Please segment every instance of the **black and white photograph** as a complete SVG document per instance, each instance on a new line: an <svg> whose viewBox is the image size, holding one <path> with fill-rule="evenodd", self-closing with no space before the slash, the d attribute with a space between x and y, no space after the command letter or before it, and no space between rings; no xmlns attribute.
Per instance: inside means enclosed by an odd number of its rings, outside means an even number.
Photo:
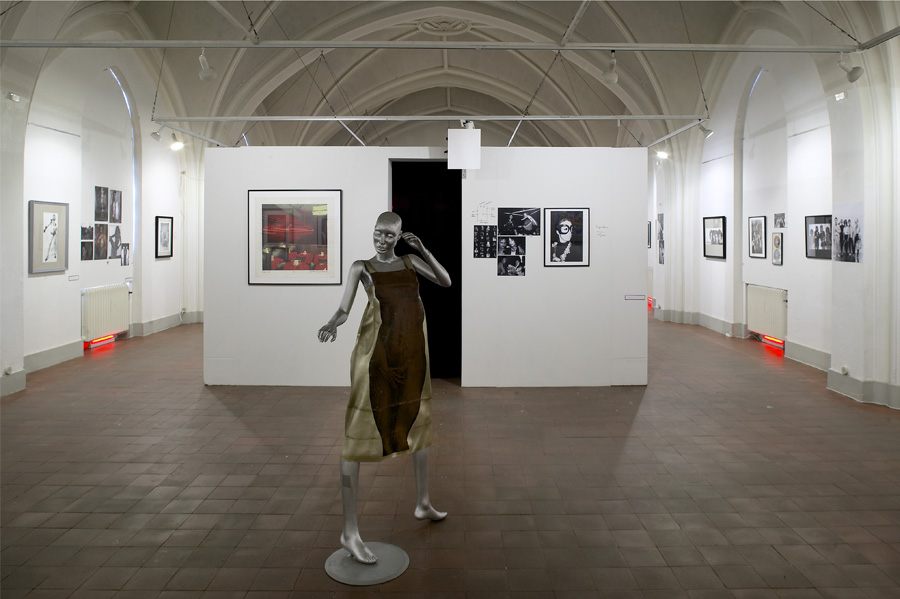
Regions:
<svg viewBox="0 0 900 599"><path fill-rule="evenodd" d="M93 260L93 256L94 244L93 240L89 241L81 241L81 261L88 261Z"/></svg>
<svg viewBox="0 0 900 599"><path fill-rule="evenodd" d="M749 257L753 258L766 258L766 216L755 216L748 218Z"/></svg>
<svg viewBox="0 0 900 599"><path fill-rule="evenodd" d="M833 236L832 245L832 255L834 261L861 263L863 211L863 203L858 203L834 204L833 224L832 231Z"/></svg>
<svg viewBox="0 0 900 599"><path fill-rule="evenodd" d="M110 223L109 228L108 248L108 259L116 259L120 258L120 248L122 244L122 238L120 226L111 224Z"/></svg>
<svg viewBox="0 0 900 599"><path fill-rule="evenodd" d="M650 249L652 245L652 222L648 220L647 225L647 248Z"/></svg>
<svg viewBox="0 0 900 599"><path fill-rule="evenodd" d="M704 257L723 259L726 257L726 227L725 229L726 219L725 215L716 217L703 217L704 250L703 253Z"/></svg>
<svg viewBox="0 0 900 599"><path fill-rule="evenodd" d="M122 223L122 191L118 190L109 190L109 223Z"/></svg>
<svg viewBox="0 0 900 599"><path fill-rule="evenodd" d="M94 218L95 221L107 222L109 219L109 191L107 187L95 186L95 195Z"/></svg>
<svg viewBox="0 0 900 599"><path fill-rule="evenodd" d="M525 256L500 256L497 258L498 272L498 276L525 276Z"/></svg>
<svg viewBox="0 0 900 599"><path fill-rule="evenodd" d="M120 248L121 264L122 266L126 266L130 265L131 261L130 250L130 243L123 243Z"/></svg>
<svg viewBox="0 0 900 599"><path fill-rule="evenodd" d="M540 216L540 208L498 208L498 226L500 235L541 235Z"/></svg>
<svg viewBox="0 0 900 599"><path fill-rule="evenodd" d="M588 208L546 208L544 215L545 230L544 237L544 266L589 266L589 236L590 228Z"/></svg>
<svg viewBox="0 0 900 599"><path fill-rule="evenodd" d="M500 256L513 256L517 255L521 256L525 255L525 236L500 236L498 240L498 249L497 254Z"/></svg>
<svg viewBox="0 0 900 599"><path fill-rule="evenodd" d="M29 202L28 219L28 272L33 274L65 271L68 267L68 204L33 200Z"/></svg>
<svg viewBox="0 0 900 599"><path fill-rule="evenodd" d="M813 259L832 259L832 229L831 225L832 215L805 216L805 237L806 257Z"/></svg>
<svg viewBox="0 0 900 599"><path fill-rule="evenodd" d="M665 249L664 226L664 214L661 213L657 215L657 235L658 257L658 262L661 266L665 264Z"/></svg>
<svg viewBox="0 0 900 599"><path fill-rule="evenodd" d="M496 258L497 254L497 227L490 225L474 225L474 239L473 258Z"/></svg>
<svg viewBox="0 0 900 599"><path fill-rule="evenodd" d="M80 239L83 241L93 241L93 224L88 224L86 225L81 225L81 234Z"/></svg>
<svg viewBox="0 0 900 599"><path fill-rule="evenodd" d="M156 243L156 258L171 258L173 255L173 226L174 218L166 216L156 216L156 235L155 239Z"/></svg>
<svg viewBox="0 0 900 599"><path fill-rule="evenodd" d="M773 228L782 229L786 227L785 213L774 213L774 223Z"/></svg>
<svg viewBox="0 0 900 599"><path fill-rule="evenodd" d="M96 223L94 227L94 260L106 260L108 255L108 241L107 224Z"/></svg>
<svg viewBox="0 0 900 599"><path fill-rule="evenodd" d="M779 266L783 265L783 233L779 232L772 232L772 264Z"/></svg>

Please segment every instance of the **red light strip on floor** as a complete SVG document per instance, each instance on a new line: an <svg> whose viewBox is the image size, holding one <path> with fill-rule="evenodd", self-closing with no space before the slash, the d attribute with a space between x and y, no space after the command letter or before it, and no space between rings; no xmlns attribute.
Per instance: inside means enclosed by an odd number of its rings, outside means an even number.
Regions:
<svg viewBox="0 0 900 599"><path fill-rule="evenodd" d="M763 340L773 344L779 347L784 348L784 341L770 336L764 335L763 336Z"/></svg>
<svg viewBox="0 0 900 599"><path fill-rule="evenodd" d="M104 336L85 343L85 347L89 349L115 341L115 333L110 335Z"/></svg>

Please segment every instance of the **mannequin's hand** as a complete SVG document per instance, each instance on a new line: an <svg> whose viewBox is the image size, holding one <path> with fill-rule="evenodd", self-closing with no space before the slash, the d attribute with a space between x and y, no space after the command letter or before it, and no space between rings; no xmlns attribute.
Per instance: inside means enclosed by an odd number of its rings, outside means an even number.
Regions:
<svg viewBox="0 0 900 599"><path fill-rule="evenodd" d="M323 343L329 341L333 342L337 336L337 327L331 324L327 324L319 329L318 334L318 340Z"/></svg>
<svg viewBox="0 0 900 599"><path fill-rule="evenodd" d="M421 253L423 253L426 251L424 246L420 239L414 234L409 232L403 232L401 235L401 239L407 243L411 247Z"/></svg>

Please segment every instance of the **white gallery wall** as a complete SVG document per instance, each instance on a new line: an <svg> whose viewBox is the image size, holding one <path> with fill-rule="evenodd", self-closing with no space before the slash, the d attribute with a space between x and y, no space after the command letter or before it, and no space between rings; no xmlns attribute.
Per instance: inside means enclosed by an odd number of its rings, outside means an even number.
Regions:
<svg viewBox="0 0 900 599"><path fill-rule="evenodd" d="M467 172L462 191L463 258L462 293L463 384L469 386L547 386L645 384L647 348L646 301L625 301L625 294L646 294L646 150L599 149L483 148L481 170ZM348 386L349 361L366 298L360 289L355 304L335 343L319 344L315 333L332 316L340 301L344 286L293 286L247 285L247 191L251 189L341 189L343 193L343 280L352 260L372 257L371 231L378 214L390 207L390 159L445 159L442 148L243 147L209 149L206 154L204 316L204 381L209 384ZM526 277L498 277L496 260L472 258L474 224L497 224L496 207L560 207L591 208L591 262L590 267L544 268L542 238L527 239ZM490 223L485 223L476 207L486 205Z"/></svg>
<svg viewBox="0 0 900 599"><path fill-rule="evenodd" d="M174 215L176 235L181 225L182 200L179 157L165 145L153 141L148 134L155 129L149 117L156 84L135 52L125 50L89 52L67 50L54 52L44 66L31 100L24 140L23 230L27 230L28 201L35 200L68 204L68 269L64 272L28 274L26 233L21 258L25 267L23 315L25 370L35 370L81 355L81 288L133 281L132 326L165 320L170 327L180 322L185 258L176 244L176 258L165 260L154 259L153 214ZM120 259L81 261L81 225L94 225L94 186L122 191L123 214L120 229L123 244L128 242L132 263L123 266ZM111 70L132 95L127 101ZM145 190L139 176L142 171L150 175ZM147 124L142 132L141 113Z"/></svg>

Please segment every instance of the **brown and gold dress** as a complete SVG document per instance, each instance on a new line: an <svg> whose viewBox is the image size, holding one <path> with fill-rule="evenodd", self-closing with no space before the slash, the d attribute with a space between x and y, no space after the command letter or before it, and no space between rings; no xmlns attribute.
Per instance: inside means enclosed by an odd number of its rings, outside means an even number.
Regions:
<svg viewBox="0 0 900 599"><path fill-rule="evenodd" d="M418 291L418 277L408 257L401 256L406 268L397 271L377 272L369 261L363 262L374 283L365 289L368 299L351 359L351 392L345 420L345 436L340 459L353 462L381 460L386 457L425 449L431 445L431 384L429 370L425 313Z"/></svg>

